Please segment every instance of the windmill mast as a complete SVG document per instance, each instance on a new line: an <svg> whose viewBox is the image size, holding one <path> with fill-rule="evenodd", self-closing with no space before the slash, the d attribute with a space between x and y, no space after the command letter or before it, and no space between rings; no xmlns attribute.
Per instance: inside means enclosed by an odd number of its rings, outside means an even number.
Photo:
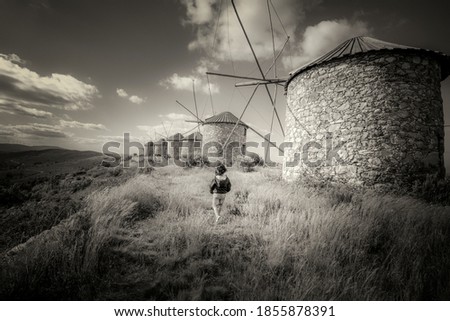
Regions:
<svg viewBox="0 0 450 321"><path fill-rule="evenodd" d="M256 63L259 70L264 81L265 79L266 81L265 75L262 69L258 59L252 45L250 40L244 27L236 7L234 1L235 0L231 0L232 5L239 23L244 34L248 44L251 50ZM264 84L267 93L273 107L273 109L277 117L280 128L282 132L283 136L285 136L283 127L280 119L273 99L268 88L267 84Z"/></svg>
<svg viewBox="0 0 450 321"><path fill-rule="evenodd" d="M195 88L195 81L196 80L192 79L193 92L194 106L195 104L196 117L198 120L198 110L196 97ZM200 125L198 125L198 130L200 133Z"/></svg>
<svg viewBox="0 0 450 321"><path fill-rule="evenodd" d="M284 50L290 38L285 29L271 0L266 0L271 30L273 56L271 65L265 72L263 70L237 9L235 4L235 0L231 0L231 4L234 10L235 14L252 54L258 70L259 70L260 76L253 77L249 76L233 75L214 72L206 72L211 103L211 107L214 115L214 110L209 79L209 75L247 80L245 83L236 83L234 87L249 86L255 86L255 87L234 127L226 140L224 146L228 143L231 137L238 126L258 88L263 86L272 106L271 121L269 135L264 136L249 127L251 129L271 145L279 149L271 140L275 116L283 137L285 134L282 123L276 106L278 90L277 86L282 85L286 82L287 78L278 78L277 71L277 62ZM286 40L280 50L276 53L275 42L275 35L272 18L272 10L276 15L286 35ZM195 114L177 100L176 102L187 111L194 116L196 120L187 122L196 122L198 126L204 123L199 117L195 93L195 84L193 79L193 90L195 109ZM264 159L266 163L270 160L268 147L265 152ZM270 92L268 85L276 85L273 94ZM268 75L273 70L273 79ZM288 105L287 109L292 113ZM294 114L295 120L300 123L297 119Z"/></svg>
<svg viewBox="0 0 450 321"><path fill-rule="evenodd" d="M267 85L272 84L278 85L285 83L286 79L277 79L276 65L277 61L289 40L289 36L286 34L287 38L282 48L278 54L276 54L275 49L274 34L269 2L271 0L267 0L267 5L269 13L271 31L272 33L273 61L269 69L265 72L263 71L260 63L240 17L234 2L234 0L230 0L238 21L246 39L251 51L256 64L261 75L261 77L255 77L231 75L218 73L208 72L205 74L218 76L253 80L251 82L236 84L235 87L246 86L256 86L253 91L249 99L233 129L226 140L226 144L237 127L253 97L260 85L264 86L272 106L272 116L270 128L270 132L268 138L258 133L254 130L255 132L271 145L276 147L276 145L269 140L272 133L274 117L276 116L283 136L285 135L283 127L276 106L276 101L277 89L275 89L275 100L272 96ZM264 157L266 164L269 160L269 148L267 148ZM266 77L272 69L274 67L274 78L268 78Z"/></svg>
<svg viewBox="0 0 450 321"><path fill-rule="evenodd" d="M274 32L270 7L269 0L266 1L267 5L267 6L270 24L271 30L272 42L273 56L274 76L276 79L277 75L277 71L276 60L277 58L275 48ZM268 135L268 139L269 143L271 142L271 138L275 113L275 108L272 113L270 128L270 131ZM269 162L270 158L270 150L268 147L265 151L264 162L266 164ZM275 90L274 95L275 99L275 103L276 105L277 93L277 86L275 86Z"/></svg>

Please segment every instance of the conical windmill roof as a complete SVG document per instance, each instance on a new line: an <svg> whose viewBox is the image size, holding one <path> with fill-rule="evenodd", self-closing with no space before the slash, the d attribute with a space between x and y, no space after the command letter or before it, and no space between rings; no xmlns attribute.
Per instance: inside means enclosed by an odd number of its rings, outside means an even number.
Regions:
<svg viewBox="0 0 450 321"><path fill-rule="evenodd" d="M234 115L230 112L223 112L221 113L205 119L204 123L202 124L224 123L235 124L237 123L239 119ZM248 127L244 122L240 121L239 120L239 124L243 126Z"/></svg>
<svg viewBox="0 0 450 321"><path fill-rule="evenodd" d="M298 68L290 73L290 76L286 82L285 89L286 89L292 79L301 73L313 67L326 62L344 57L376 51L402 51L406 50L413 51L420 51L435 56L438 60L440 62L442 71L441 78L443 80L450 74L450 57L440 52L397 44L384 41L369 37L363 37L361 36L352 38L342 43L332 50L318 58Z"/></svg>

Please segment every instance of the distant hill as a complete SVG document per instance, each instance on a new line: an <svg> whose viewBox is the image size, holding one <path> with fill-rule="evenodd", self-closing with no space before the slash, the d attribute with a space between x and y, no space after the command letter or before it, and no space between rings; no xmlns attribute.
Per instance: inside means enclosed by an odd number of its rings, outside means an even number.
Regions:
<svg viewBox="0 0 450 321"><path fill-rule="evenodd" d="M41 150L35 150L19 151L7 153L4 152L0 154L0 160L10 160L21 163L26 164L35 164L36 162L43 163L55 163L70 162L93 157L102 156L102 154L98 152L90 151L83 151L60 149L45 149Z"/></svg>
<svg viewBox="0 0 450 321"><path fill-rule="evenodd" d="M99 165L104 157L102 153L91 151L82 151L62 149L51 149L16 151L14 152L0 152L0 181L3 181L1 185L13 183L26 180L29 178L68 173L81 170L86 170ZM47 148L55 148L48 145Z"/></svg>
<svg viewBox="0 0 450 321"><path fill-rule="evenodd" d="M10 144L2 143L4 144L0 144L0 153L10 153L28 151L34 151L54 149L64 149L59 147L53 146L31 146L19 144Z"/></svg>

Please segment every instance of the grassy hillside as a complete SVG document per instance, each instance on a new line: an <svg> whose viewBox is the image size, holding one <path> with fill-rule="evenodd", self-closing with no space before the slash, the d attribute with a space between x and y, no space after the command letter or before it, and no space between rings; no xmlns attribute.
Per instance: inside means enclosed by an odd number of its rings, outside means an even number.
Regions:
<svg viewBox="0 0 450 321"><path fill-rule="evenodd" d="M41 233L33 233L33 237L20 245L11 242L0 258L1 284L0 297L18 299L206 300L219 299L258 300L450 300L450 211L448 207L430 204L411 198L352 191L344 188L314 188L286 183L280 179L279 170L260 168L255 172L247 173L231 170L229 174L233 187L226 200L223 221L215 225L207 187L212 175L212 169L166 167L153 170L96 168L81 175L92 178L92 184L75 192L78 198L77 206L63 219Z"/></svg>
<svg viewBox="0 0 450 321"><path fill-rule="evenodd" d="M44 150L33 150L5 153L0 153L0 186L9 186L17 183L21 183L32 180L41 179L45 179L53 175L69 173L74 171L85 170L89 169L96 165L100 164L103 157L101 153L90 151L82 151L59 149L46 149Z"/></svg>
<svg viewBox="0 0 450 321"><path fill-rule="evenodd" d="M0 143L0 153L6 153L19 152L35 150L40 150L57 149L61 149L63 148L52 146L31 146L19 144L12 144Z"/></svg>
<svg viewBox="0 0 450 321"><path fill-rule="evenodd" d="M97 183L101 181L100 177L94 183L94 178L112 172L99 166L102 159L99 153L91 152L85 152L58 149L54 150L30 151L0 154L0 162L1 166L0 173L0 253L13 246L24 242L30 237L50 228L79 210L86 192L91 189L95 189Z"/></svg>

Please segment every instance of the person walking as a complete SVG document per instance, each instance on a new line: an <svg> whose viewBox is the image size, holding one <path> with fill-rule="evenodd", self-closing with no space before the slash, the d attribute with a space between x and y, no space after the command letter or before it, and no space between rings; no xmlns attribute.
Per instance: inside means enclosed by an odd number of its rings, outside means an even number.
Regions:
<svg viewBox="0 0 450 321"><path fill-rule="evenodd" d="M215 216L215 222L217 223L221 217L220 215L225 198L226 194L231 190L231 183L229 179L226 174L227 169L224 164L221 164L215 168L215 176L211 182L210 187L210 192L213 196L212 203Z"/></svg>

